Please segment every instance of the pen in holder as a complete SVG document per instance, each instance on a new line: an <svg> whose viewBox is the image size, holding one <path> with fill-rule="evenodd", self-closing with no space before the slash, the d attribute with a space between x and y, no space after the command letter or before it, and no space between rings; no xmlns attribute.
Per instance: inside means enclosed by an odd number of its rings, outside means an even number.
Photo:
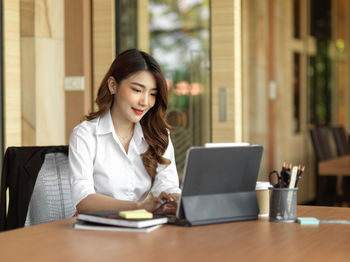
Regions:
<svg viewBox="0 0 350 262"><path fill-rule="evenodd" d="M270 199L270 205L269 220L273 222L295 222L297 216L296 212L297 196L297 192L298 188L268 188L271 192Z"/></svg>

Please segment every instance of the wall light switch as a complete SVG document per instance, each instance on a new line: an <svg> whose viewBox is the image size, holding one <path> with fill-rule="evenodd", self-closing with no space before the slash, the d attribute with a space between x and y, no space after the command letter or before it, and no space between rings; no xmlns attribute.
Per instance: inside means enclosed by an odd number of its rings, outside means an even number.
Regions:
<svg viewBox="0 0 350 262"><path fill-rule="evenodd" d="M68 91L83 91L84 89L84 77L82 76L72 76L68 77L65 77L65 90Z"/></svg>
<svg viewBox="0 0 350 262"><path fill-rule="evenodd" d="M271 100L275 100L277 97L277 89L276 82L274 81L270 81L269 86L269 97Z"/></svg>

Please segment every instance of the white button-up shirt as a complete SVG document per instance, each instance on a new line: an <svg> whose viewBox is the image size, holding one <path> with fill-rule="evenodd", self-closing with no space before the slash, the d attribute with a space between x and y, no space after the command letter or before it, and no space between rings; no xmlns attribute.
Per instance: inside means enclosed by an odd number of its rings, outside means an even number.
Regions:
<svg viewBox="0 0 350 262"><path fill-rule="evenodd" d="M162 191L169 193L180 193L178 177L175 163L174 150L169 136L169 144L163 156L171 161L170 166L158 165L157 172L152 186L152 181L143 164L140 154L144 153L148 149L148 144L144 138L142 128L139 122L135 124L134 133L129 145L128 154L124 149L115 131L111 117L110 110L106 114L90 121L85 121L75 127L70 137L69 150L69 169L73 203L75 207L82 200L90 194L98 193L121 200L140 201L144 201L150 191L154 196L158 196Z"/></svg>

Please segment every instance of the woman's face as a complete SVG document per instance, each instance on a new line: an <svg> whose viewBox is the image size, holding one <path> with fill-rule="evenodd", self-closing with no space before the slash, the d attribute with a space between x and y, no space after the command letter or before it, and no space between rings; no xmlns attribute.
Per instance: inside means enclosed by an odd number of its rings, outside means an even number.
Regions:
<svg viewBox="0 0 350 262"><path fill-rule="evenodd" d="M113 77L109 77L108 84L111 93L115 92L113 108L114 113L118 114L118 117L122 117L126 121L134 123L139 122L149 109L153 107L156 101L157 92L158 92L155 79L151 73L147 71L140 71L121 81L122 82L118 85Z"/></svg>

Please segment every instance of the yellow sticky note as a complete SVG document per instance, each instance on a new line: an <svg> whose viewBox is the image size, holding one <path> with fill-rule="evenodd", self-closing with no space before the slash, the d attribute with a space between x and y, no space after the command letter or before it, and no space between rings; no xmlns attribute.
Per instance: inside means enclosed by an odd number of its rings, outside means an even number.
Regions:
<svg viewBox="0 0 350 262"><path fill-rule="evenodd" d="M135 210L121 211L119 212L119 216L124 218L127 219L151 219L153 218L153 214L152 213L147 211L144 209L137 209L139 210Z"/></svg>

